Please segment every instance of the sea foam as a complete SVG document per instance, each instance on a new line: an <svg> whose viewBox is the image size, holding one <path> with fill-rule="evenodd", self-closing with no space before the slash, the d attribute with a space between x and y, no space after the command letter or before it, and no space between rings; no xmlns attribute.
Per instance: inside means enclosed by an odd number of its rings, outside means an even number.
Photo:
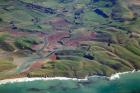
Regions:
<svg viewBox="0 0 140 93"><path fill-rule="evenodd" d="M95 75L93 76L88 76L90 77L87 76L83 79L74 78L62 77L48 77L44 78L44 77L39 78L41 77L27 78L29 77L18 78L10 79L0 80L0 85L10 83L14 83L27 82L41 80L46 80L44 81L51 80L67 80L82 81L86 81L89 79L87 78L94 77L98 77L96 78L100 77L104 77L102 76L99 76ZM110 80L115 80L120 78L120 75L124 74L131 73L135 72L135 70L131 71L123 72L121 74L121 72L114 74L113 74L109 77L104 76L105 77L109 79ZM136 71L139 72L140 72L140 71Z"/></svg>

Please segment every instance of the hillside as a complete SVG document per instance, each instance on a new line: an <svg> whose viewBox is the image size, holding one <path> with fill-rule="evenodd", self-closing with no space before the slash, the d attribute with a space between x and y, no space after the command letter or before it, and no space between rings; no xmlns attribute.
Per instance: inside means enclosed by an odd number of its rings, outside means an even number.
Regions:
<svg viewBox="0 0 140 93"><path fill-rule="evenodd" d="M114 73L133 70L133 69L140 70L140 0L11 0L0 0L0 79L9 78L28 76L29 77L49 77L58 76L73 77L82 78L86 76L96 75L109 76Z"/></svg>

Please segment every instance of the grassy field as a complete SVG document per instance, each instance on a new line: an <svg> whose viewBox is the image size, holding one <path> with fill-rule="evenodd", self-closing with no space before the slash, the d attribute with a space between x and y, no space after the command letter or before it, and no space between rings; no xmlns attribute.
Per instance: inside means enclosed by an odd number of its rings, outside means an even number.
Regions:
<svg viewBox="0 0 140 93"><path fill-rule="evenodd" d="M12 60L9 59L9 60L5 58L6 59L2 59L1 57L0 62L0 72L7 70L8 70L12 69L16 67L17 66L12 63Z"/></svg>
<svg viewBox="0 0 140 93"><path fill-rule="evenodd" d="M115 0L115 3L111 0L101 0L96 2L91 0L19 0L12 1L10 0L1 0L0 3L0 56L5 56L3 55L7 54L14 60L2 59L0 57L0 73L8 72L8 76L10 72L6 71L13 69L18 75L24 72L28 77L37 76L50 76L48 77L57 76L61 76L82 78L88 75L106 75L108 76L114 73L119 72L127 71L135 69L140 69L140 27L139 25L140 21L139 6L134 5L132 2L126 2L126 0ZM58 41L57 39L59 36L57 34L53 35L58 32L68 32L68 36L63 36ZM31 66L35 63L40 65L37 67ZM55 55L57 53L59 49L60 55ZM38 60L41 60L41 64L38 63ZM48 41L48 36L51 41ZM21 57L21 62L18 62ZM76 52L80 50L79 54ZM50 11L55 11L53 13ZM17 64L17 69L15 69ZM0 77L2 77L1 73Z"/></svg>

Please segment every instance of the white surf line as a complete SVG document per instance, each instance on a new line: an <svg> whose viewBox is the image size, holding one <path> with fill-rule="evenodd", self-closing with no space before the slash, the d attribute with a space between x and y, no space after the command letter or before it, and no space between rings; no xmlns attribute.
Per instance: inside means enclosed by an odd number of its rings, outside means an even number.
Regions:
<svg viewBox="0 0 140 93"><path fill-rule="evenodd" d="M10 79L0 80L0 85L10 83L15 83L26 82L40 80L46 80L44 81L51 80L67 80L82 81L86 81L89 79L87 78L94 77L105 77L107 76L99 76L95 75L93 76L88 76L90 77L87 76L83 79L74 78L62 77L49 77L43 78L45 77L41 77L27 78L29 77L18 78ZM136 71L136 72L140 72L140 69L139 71L134 70L132 71L122 72L121 74L121 72L114 74L113 74L109 77L107 77L109 80L115 80L120 78L120 75L130 73L134 73Z"/></svg>
<svg viewBox="0 0 140 93"><path fill-rule="evenodd" d="M80 81L84 81L88 80L88 77L87 77L84 79L71 78L63 77L45 77L47 78L41 77L42 78L38 77L30 78L26 77L21 78L9 79L2 80L0 81L0 85L10 83L15 83L26 82L40 80L46 80L44 81L51 80L69 80Z"/></svg>
<svg viewBox="0 0 140 93"><path fill-rule="evenodd" d="M114 74L110 75L112 76L107 78L109 78L109 80L113 80L118 79L121 77L119 76L125 74L130 73L139 72L140 70L138 71L137 71L134 69L133 71L121 72Z"/></svg>

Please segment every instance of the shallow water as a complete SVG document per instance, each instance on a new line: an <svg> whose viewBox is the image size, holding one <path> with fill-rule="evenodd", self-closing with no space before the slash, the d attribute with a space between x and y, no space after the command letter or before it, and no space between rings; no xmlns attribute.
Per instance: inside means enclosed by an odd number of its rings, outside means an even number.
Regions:
<svg viewBox="0 0 140 93"><path fill-rule="evenodd" d="M104 77L100 78L94 77L88 79L90 80L86 81L79 81L65 80L61 80L43 81L34 81L30 82L16 83L10 84L0 85L0 93L140 93L140 72L136 72L134 73L130 73L123 75L122 74L120 79L118 79L110 81Z"/></svg>

